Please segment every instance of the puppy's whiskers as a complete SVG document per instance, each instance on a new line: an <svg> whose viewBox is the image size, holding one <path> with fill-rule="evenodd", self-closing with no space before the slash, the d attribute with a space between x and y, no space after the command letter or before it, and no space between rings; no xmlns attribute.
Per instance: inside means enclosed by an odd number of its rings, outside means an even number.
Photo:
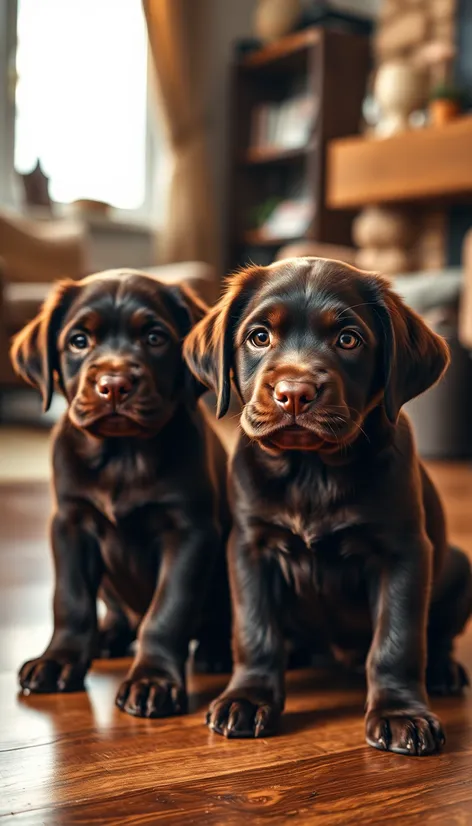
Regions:
<svg viewBox="0 0 472 826"><path fill-rule="evenodd" d="M377 302L373 301L369 301L367 302L363 302L351 305L336 313L336 318L337 320L341 319L344 314L349 312L355 309L366 306L377 306Z"/></svg>

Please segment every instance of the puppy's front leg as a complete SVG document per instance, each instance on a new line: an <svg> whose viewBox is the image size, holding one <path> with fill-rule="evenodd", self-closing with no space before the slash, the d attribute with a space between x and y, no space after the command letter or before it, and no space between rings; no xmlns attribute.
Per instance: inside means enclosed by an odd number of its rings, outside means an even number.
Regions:
<svg viewBox="0 0 472 826"><path fill-rule="evenodd" d="M234 671L226 690L211 704L207 717L207 723L212 730L228 737L255 737L267 735L274 730L284 706L284 645L273 604L272 584L259 551L236 526L231 535L228 551L233 618L233 649Z"/></svg>
<svg viewBox="0 0 472 826"><path fill-rule="evenodd" d="M366 740L373 747L403 754L423 756L435 752L443 745L445 738L439 721L428 708L425 684L426 652L426 631L430 595L432 550L428 539L421 536L415 539L400 540L388 549L387 562L372 585L374 634L367 664L368 692L366 722Z"/></svg>
<svg viewBox="0 0 472 826"><path fill-rule="evenodd" d="M216 553L220 545L220 539L215 527L206 525L193 525L167 531L163 538L164 551L160 566L157 587L152 601L139 629L137 655L125 680L117 692L116 703L119 708L134 716L147 717L161 717L185 713L187 706L184 671L191 637L196 627L201 606L210 577Z"/></svg>
<svg viewBox="0 0 472 826"><path fill-rule="evenodd" d="M95 539L82 528L83 513L74 509L66 509L55 514L51 524L52 543L55 571L54 614L54 630L50 643L41 657L25 662L19 673L21 689L33 692L64 692L84 690L84 679L92 658L97 627L96 600L102 573L102 564L99 546Z"/></svg>

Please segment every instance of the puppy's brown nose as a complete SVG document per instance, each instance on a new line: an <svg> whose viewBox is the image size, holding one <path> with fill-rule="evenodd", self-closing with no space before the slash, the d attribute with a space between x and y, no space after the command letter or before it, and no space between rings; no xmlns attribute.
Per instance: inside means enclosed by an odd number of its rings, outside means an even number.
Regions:
<svg viewBox="0 0 472 826"><path fill-rule="evenodd" d="M131 393L134 387L134 383L132 377L125 374L116 374L112 375L101 375L96 382L96 391L100 397L107 401L115 408L122 402L126 400Z"/></svg>
<svg viewBox="0 0 472 826"><path fill-rule="evenodd" d="M281 380L274 386L274 399L278 405L286 412L296 416L305 411L309 408L316 398L317 390L313 383L303 381Z"/></svg>

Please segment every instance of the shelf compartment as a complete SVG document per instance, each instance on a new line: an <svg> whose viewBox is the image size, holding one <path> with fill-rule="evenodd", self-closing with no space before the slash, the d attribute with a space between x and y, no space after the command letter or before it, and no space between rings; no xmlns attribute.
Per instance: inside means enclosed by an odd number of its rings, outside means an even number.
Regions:
<svg viewBox="0 0 472 826"><path fill-rule="evenodd" d="M247 149L240 157L240 161L241 165L250 166L258 166L279 164L302 160L316 148L314 142L302 147L284 149L276 146L272 147L271 146L259 148L255 147Z"/></svg>
<svg viewBox="0 0 472 826"><path fill-rule="evenodd" d="M240 239L241 245L251 246L274 247L279 247L298 240L308 240L311 236L309 231L301 234L284 237L267 235L259 230L247 230L242 235Z"/></svg>
<svg viewBox="0 0 472 826"><path fill-rule="evenodd" d="M318 28L310 28L303 31L288 36L282 39L251 52L242 59L240 64L244 69L253 70L275 68L278 62L284 63L289 60L303 59L305 53L315 45L320 44L322 37L322 30Z"/></svg>

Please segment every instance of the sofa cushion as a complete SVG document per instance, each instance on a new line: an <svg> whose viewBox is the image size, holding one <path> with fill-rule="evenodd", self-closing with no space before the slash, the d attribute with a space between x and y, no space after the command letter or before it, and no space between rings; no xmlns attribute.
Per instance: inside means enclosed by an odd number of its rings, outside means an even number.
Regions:
<svg viewBox="0 0 472 826"><path fill-rule="evenodd" d="M28 220L22 216L0 210L0 250L4 265L3 270L5 279L12 282L37 283L50 282L57 278L65 277L78 278L87 273L88 243L87 228L80 222L62 219L54 220Z"/></svg>
<svg viewBox="0 0 472 826"><path fill-rule="evenodd" d="M462 268L449 268L444 270L423 272L404 275L391 276L391 281L393 289L398 292L405 302L413 309L420 314L426 314L432 310L457 304L460 298L464 278Z"/></svg>
<svg viewBox="0 0 472 826"><path fill-rule="evenodd" d="M3 302L2 315L8 332L12 334L16 332L36 315L40 306L50 292L52 285L47 283L34 283L8 282L4 284L3 295Z"/></svg>
<svg viewBox="0 0 472 826"><path fill-rule="evenodd" d="M49 293L53 285L49 283L35 283L11 282L5 281L3 295L3 309L2 314L9 334L15 333L36 315L40 306ZM218 288L212 267L198 262L185 262L163 266L146 268L146 272L156 276L165 283L172 284L184 283L192 287L197 294L208 303L212 303L217 296Z"/></svg>

